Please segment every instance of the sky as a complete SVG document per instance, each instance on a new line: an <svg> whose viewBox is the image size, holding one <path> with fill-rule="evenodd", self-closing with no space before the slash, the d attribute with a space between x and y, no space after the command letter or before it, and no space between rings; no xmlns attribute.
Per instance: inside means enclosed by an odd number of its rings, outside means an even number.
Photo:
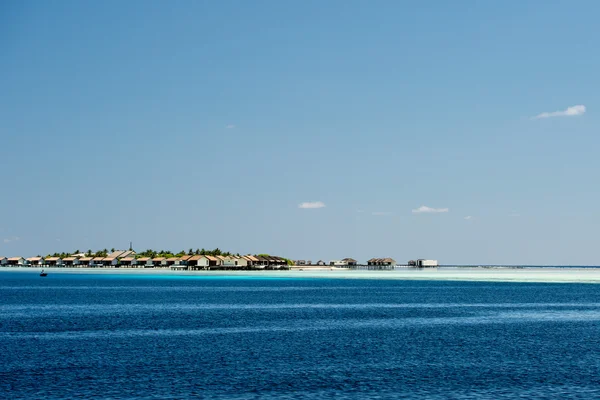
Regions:
<svg viewBox="0 0 600 400"><path fill-rule="evenodd" d="M161 249L218 248L236 253L267 253L296 259L327 260L351 257L363 262L372 257L392 257L402 264L410 259L429 258L449 264L599 265L600 194L599 77L600 2L594 1L351 1L152 1L0 1L0 177L0 257L109 248Z"/></svg>

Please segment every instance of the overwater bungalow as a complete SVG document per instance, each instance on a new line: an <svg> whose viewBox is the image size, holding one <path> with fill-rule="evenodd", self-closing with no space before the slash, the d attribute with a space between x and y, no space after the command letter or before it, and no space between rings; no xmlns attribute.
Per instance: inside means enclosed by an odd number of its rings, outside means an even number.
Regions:
<svg viewBox="0 0 600 400"><path fill-rule="evenodd" d="M209 267L209 260L207 256L201 255L194 255L187 260L187 263L190 270L198 270L205 269Z"/></svg>
<svg viewBox="0 0 600 400"><path fill-rule="evenodd" d="M79 266L80 262L80 259L76 257L67 257L63 259L64 266L66 267L70 267Z"/></svg>
<svg viewBox="0 0 600 400"><path fill-rule="evenodd" d="M85 256L80 258L79 259L79 267L83 268L88 267L90 267L93 259L93 257Z"/></svg>
<svg viewBox="0 0 600 400"><path fill-rule="evenodd" d="M367 261L367 265L370 266L386 266L391 267L389 266L394 266L398 263L393 259L388 257L389 258L373 258Z"/></svg>
<svg viewBox="0 0 600 400"><path fill-rule="evenodd" d="M188 265L188 261L194 256L192 255L185 255L181 257L180 258L180 264L183 264Z"/></svg>
<svg viewBox="0 0 600 400"><path fill-rule="evenodd" d="M220 261L217 257L208 255L204 256L207 258L208 262L208 267L216 267L220 266Z"/></svg>
<svg viewBox="0 0 600 400"><path fill-rule="evenodd" d="M22 257L10 257L12 258L8 258L7 261L6 265L10 266L19 267L25 266L27 263L26 259Z"/></svg>
<svg viewBox="0 0 600 400"><path fill-rule="evenodd" d="M119 260L119 265L123 267L135 267L137 263L137 260L133 257L126 257Z"/></svg>
<svg viewBox="0 0 600 400"><path fill-rule="evenodd" d="M248 267L253 267L259 264L259 259L256 257L252 255L247 255L242 257L247 260L247 263Z"/></svg>
<svg viewBox="0 0 600 400"><path fill-rule="evenodd" d="M0 265L3 266L7 264L7 259L8 261L7 257L1 256L0 257Z"/></svg>
<svg viewBox="0 0 600 400"><path fill-rule="evenodd" d="M152 266L155 268L159 268L163 265L161 264L167 259L164 257L156 257L152 259Z"/></svg>
<svg viewBox="0 0 600 400"><path fill-rule="evenodd" d="M170 257L165 260L165 264L162 264L170 267L176 265L181 265L181 259L178 257Z"/></svg>
<svg viewBox="0 0 600 400"><path fill-rule="evenodd" d="M42 266L44 265L44 261L43 257L31 257L27 259L28 266L29 265L33 267Z"/></svg>
<svg viewBox="0 0 600 400"><path fill-rule="evenodd" d="M257 260L255 266L258 266L260 268L265 268L269 266L269 258L262 256L255 256L255 257Z"/></svg>
<svg viewBox="0 0 600 400"><path fill-rule="evenodd" d="M188 270L188 265L179 263L177 263L169 265L169 268L172 270Z"/></svg>
<svg viewBox="0 0 600 400"><path fill-rule="evenodd" d="M93 267L102 267L103 265L102 260L103 262L104 257L94 257L91 261L90 266Z"/></svg>
<svg viewBox="0 0 600 400"><path fill-rule="evenodd" d="M60 257L49 257L45 259L45 265L49 266L58 267L62 267L64 266L63 261Z"/></svg>
<svg viewBox="0 0 600 400"><path fill-rule="evenodd" d="M149 257L143 257L136 259L136 266L140 268L146 268L151 267L153 266L152 261L153 260Z"/></svg>
<svg viewBox="0 0 600 400"><path fill-rule="evenodd" d="M236 263L236 265L240 267L241 268L246 269L248 266L248 261L246 258L239 256L235 256L233 257Z"/></svg>

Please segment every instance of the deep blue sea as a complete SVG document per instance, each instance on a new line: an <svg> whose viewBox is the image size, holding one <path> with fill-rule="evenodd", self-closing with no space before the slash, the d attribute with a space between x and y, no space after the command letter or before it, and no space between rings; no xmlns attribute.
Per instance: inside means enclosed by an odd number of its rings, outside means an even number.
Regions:
<svg viewBox="0 0 600 400"><path fill-rule="evenodd" d="M429 398L433 399L568 398L600 398L600 285L374 280L243 278L50 274L46 279L30 273L0 272L0 397L13 399L62 398L147 398L298 399Z"/></svg>

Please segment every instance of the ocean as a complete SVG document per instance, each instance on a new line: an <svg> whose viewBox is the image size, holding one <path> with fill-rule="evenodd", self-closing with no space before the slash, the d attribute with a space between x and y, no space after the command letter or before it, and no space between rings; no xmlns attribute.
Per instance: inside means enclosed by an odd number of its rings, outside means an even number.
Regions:
<svg viewBox="0 0 600 400"><path fill-rule="evenodd" d="M51 274L45 279L33 273L0 272L0 397L13 399L54 398L130 398L301 399L428 398L433 399L600 398L600 284L432 281L214 276Z"/></svg>

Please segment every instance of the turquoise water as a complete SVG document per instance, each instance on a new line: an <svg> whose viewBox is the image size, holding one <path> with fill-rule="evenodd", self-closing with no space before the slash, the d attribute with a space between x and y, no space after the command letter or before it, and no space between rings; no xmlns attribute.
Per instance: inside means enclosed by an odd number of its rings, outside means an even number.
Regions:
<svg viewBox="0 0 600 400"><path fill-rule="evenodd" d="M600 398L600 285L378 280L360 280L154 275L116 275L52 274L45 279L30 273L0 273L0 398L178 398L196 396L206 398L240 399L261 398L465 398Z"/></svg>

